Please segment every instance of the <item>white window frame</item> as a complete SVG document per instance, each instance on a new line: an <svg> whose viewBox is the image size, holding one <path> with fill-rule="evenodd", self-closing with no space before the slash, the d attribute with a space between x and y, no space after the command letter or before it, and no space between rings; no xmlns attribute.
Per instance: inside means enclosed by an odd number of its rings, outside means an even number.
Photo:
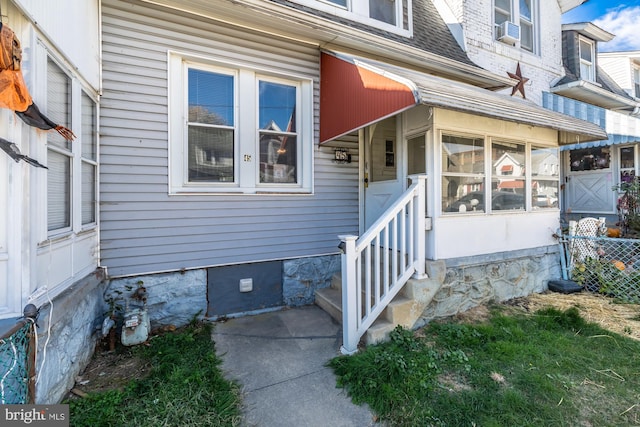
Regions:
<svg viewBox="0 0 640 427"><path fill-rule="evenodd" d="M578 55L580 67L580 79L583 80L594 82L596 81L596 75L595 70L596 66L595 61L596 60L595 43L594 41L584 37L580 36L578 39ZM583 43L589 45L591 57L591 61L588 61L582 58L582 47ZM587 76L583 75L583 71L587 71Z"/></svg>
<svg viewBox="0 0 640 427"><path fill-rule="evenodd" d="M538 53L538 39L539 29L538 8L539 0L531 0L531 20L526 19L520 12L520 0L509 0L510 6L510 10L506 10L498 8L494 0L493 5L493 9L494 39L498 40L498 30L499 24L495 20L496 10L503 14L509 14L509 21L519 26L520 30L520 40L513 46L528 52L534 53ZM531 49L522 46L522 22L525 21L527 25L531 26L532 36L532 44Z"/></svg>
<svg viewBox="0 0 640 427"><path fill-rule="evenodd" d="M640 68L636 66L635 66L633 67L632 68L632 91L631 95L635 97L636 98L640 98Z"/></svg>
<svg viewBox="0 0 640 427"><path fill-rule="evenodd" d="M484 169L481 173L453 173L444 171L444 165L440 164L440 179L456 177L469 177L482 178L484 200L492 201L492 181L501 177L494 169L494 164L497 159L492 158L492 147L494 143L507 142L524 146L525 157L524 176L510 179L524 181L524 188L525 202L524 209L502 210L495 210L491 208L492 203L484 203L484 209L479 211L445 212L441 202L437 203L443 216L480 215L513 215L536 212L548 212L552 209L558 210L558 206L542 209L535 205L532 195L532 184L534 180L554 181L558 183L558 189L560 184L559 169L552 171L547 175L532 175L532 149L557 149L559 160L559 147L546 146L537 142L507 139L503 137L495 137L488 135L462 133L458 131L443 129L439 131L439 143L441 152L444 136L462 137L472 139L483 139ZM441 181L440 185L445 189L445 184Z"/></svg>
<svg viewBox="0 0 640 427"><path fill-rule="evenodd" d="M313 80L307 77L292 75L284 75L276 71L223 62L172 51L168 51L169 73L168 83L169 99L169 194L217 194L221 193L238 194L311 194L313 187ZM187 124L188 92L187 74L190 68L234 75L234 106L235 112L234 127L234 182L188 182L188 128ZM259 183L260 162L258 118L258 85L260 80L295 85L297 89L296 102L297 110L296 117L298 169L296 183Z"/></svg>
<svg viewBox="0 0 640 427"><path fill-rule="evenodd" d="M77 135L75 140L68 143L66 148L53 144L47 144L47 155L49 151L65 155L70 159L70 222L69 226L57 228L49 230L48 217L43 220L47 240L63 238L84 231L95 229L99 222L98 202L99 198L98 188L99 174L98 166L99 162L98 145L98 103L83 86L81 81L70 72L64 63L43 50L43 54L39 62L45 71L44 75L48 76L48 65L51 61L66 75L70 83L70 123L58 123L69 128ZM82 165L92 165L94 171L93 194L95 198L92 202L94 211L92 221L83 221L82 213L83 187L84 177L82 173ZM83 155L82 151L87 142L82 139L89 136L83 129L83 121L82 100L84 96L93 103L93 123L92 142L95 153L93 158ZM56 131L52 130L43 134L45 139ZM47 76L43 80L47 82ZM42 113L47 114L45 109Z"/></svg>
<svg viewBox="0 0 640 427"><path fill-rule="evenodd" d="M396 8L396 21L395 25L390 24L371 18L369 11L369 0L346 0L346 7L341 6L328 0L291 0L296 3L329 13L335 16L364 24L376 28L397 34L411 37L413 33L412 28L412 0L394 0ZM406 2L407 8L407 28L404 28L404 11L403 4Z"/></svg>

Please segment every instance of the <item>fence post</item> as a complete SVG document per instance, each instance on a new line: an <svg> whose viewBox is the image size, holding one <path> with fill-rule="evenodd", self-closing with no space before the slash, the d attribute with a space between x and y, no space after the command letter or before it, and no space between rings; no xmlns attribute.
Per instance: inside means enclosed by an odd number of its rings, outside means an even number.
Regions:
<svg viewBox="0 0 640 427"><path fill-rule="evenodd" d="M342 266L342 313L343 335L343 344L341 348L341 353L347 355L354 354L357 350L357 346L359 339L357 331L358 327L358 314L357 299L358 285L356 281L356 265L357 261L356 250L356 244L357 236L350 235L338 236L344 244L343 252L341 256Z"/></svg>
<svg viewBox="0 0 640 427"><path fill-rule="evenodd" d="M28 334L29 339L27 349L27 400L29 404L35 403L35 398L36 390L35 386L36 372L36 355L37 351L36 344L36 322L39 314L39 310L34 304L27 304L22 311L25 319L29 324L30 328Z"/></svg>
<svg viewBox="0 0 640 427"><path fill-rule="evenodd" d="M417 195L413 206L414 212L414 218L415 224L413 224L414 254L415 259L413 260L415 271L413 278L418 279L422 279L428 277L425 273L426 269L426 251L425 244L426 222L426 203L426 175L410 175L409 177L413 182L417 182Z"/></svg>

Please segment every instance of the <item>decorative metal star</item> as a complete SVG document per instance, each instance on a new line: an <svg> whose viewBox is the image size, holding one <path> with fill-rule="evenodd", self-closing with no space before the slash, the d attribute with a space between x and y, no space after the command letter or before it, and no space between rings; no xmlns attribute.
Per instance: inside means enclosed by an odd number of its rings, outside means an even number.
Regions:
<svg viewBox="0 0 640 427"><path fill-rule="evenodd" d="M512 97L518 90L526 100L524 84L530 80L528 78L524 78L521 72L520 65L518 62L516 70L516 73L507 72L508 75L513 79L519 80L517 84L513 87L511 95Z"/></svg>

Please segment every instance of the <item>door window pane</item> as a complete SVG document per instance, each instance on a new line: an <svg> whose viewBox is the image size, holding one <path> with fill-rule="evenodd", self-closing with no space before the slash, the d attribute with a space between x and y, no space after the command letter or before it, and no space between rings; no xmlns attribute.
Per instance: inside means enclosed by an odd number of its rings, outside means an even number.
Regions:
<svg viewBox="0 0 640 427"><path fill-rule="evenodd" d="M380 122L375 125L375 129L370 146L371 152L371 158L369 168L369 180L372 182L377 182L393 180L397 180L396 121L395 117L391 117Z"/></svg>
<svg viewBox="0 0 640 427"><path fill-rule="evenodd" d="M571 171L584 171L606 169L610 167L610 147L595 147L593 148L579 149L570 151L570 167Z"/></svg>

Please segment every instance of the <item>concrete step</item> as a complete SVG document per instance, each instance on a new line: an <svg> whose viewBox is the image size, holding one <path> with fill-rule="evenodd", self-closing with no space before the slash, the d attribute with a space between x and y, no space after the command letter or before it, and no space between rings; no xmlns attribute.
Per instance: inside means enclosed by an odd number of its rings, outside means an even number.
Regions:
<svg viewBox="0 0 640 427"><path fill-rule="evenodd" d="M400 294L398 294L385 309L380 317L385 319L394 325L400 325L405 328L411 328L414 324L416 320L420 315L417 311L420 307L416 302Z"/></svg>
<svg viewBox="0 0 640 427"><path fill-rule="evenodd" d="M388 340L390 332L398 325L408 329L413 327L442 285L438 278L427 278L422 280L410 279L373 324L363 337L367 344L375 344ZM342 324L342 282L340 273L336 273L333 277L330 287L317 290L316 294L315 303L328 313L337 321Z"/></svg>
<svg viewBox="0 0 640 427"><path fill-rule="evenodd" d="M339 323L342 323L342 296L341 291L330 287L320 289L315 291L315 303Z"/></svg>
<svg viewBox="0 0 640 427"><path fill-rule="evenodd" d="M388 341L389 339L389 333L395 328L394 324L383 318L378 318L367 331L364 337L365 341L368 345L372 345Z"/></svg>

